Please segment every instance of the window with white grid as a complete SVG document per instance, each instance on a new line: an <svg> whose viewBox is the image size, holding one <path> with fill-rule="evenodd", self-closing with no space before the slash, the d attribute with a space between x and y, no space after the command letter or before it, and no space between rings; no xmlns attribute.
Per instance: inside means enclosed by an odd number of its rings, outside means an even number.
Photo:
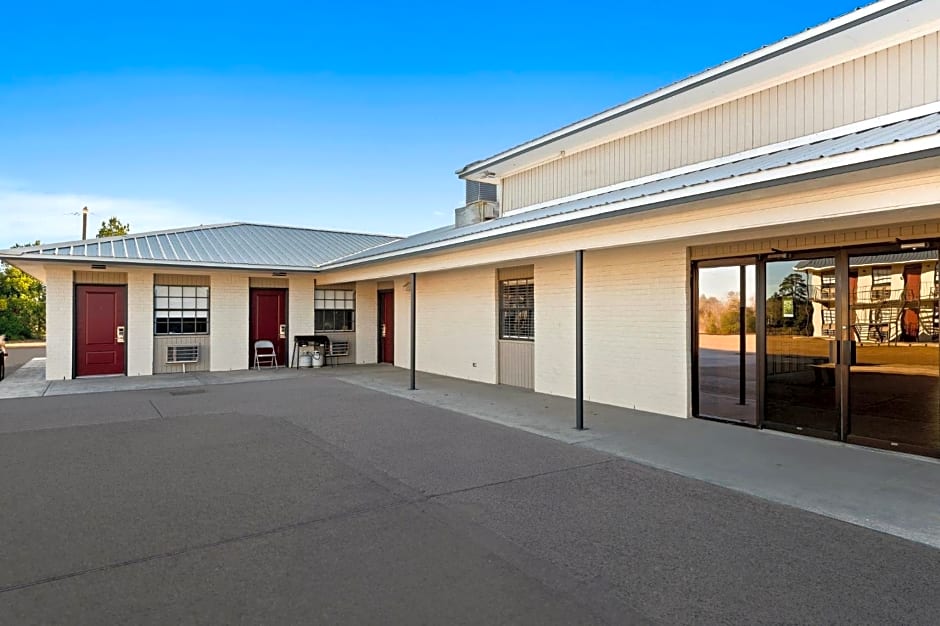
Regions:
<svg viewBox="0 0 940 626"><path fill-rule="evenodd" d="M355 330L354 324L355 320L355 290L327 289L316 289L315 294L315 327L317 331L351 331Z"/></svg>
<svg viewBox="0 0 940 626"><path fill-rule="evenodd" d="M209 286L190 286L154 285L154 331L155 335L202 334L209 334Z"/></svg>
<svg viewBox="0 0 940 626"><path fill-rule="evenodd" d="M534 279L517 279L500 281L500 339L523 340L534 340Z"/></svg>

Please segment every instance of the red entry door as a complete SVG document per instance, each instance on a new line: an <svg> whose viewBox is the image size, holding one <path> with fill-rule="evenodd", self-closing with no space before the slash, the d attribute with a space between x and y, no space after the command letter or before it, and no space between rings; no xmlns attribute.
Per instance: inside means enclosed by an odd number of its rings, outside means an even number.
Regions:
<svg viewBox="0 0 940 626"><path fill-rule="evenodd" d="M83 285L76 288L76 376L117 375L125 373L125 344L126 286L87 286Z"/></svg>
<svg viewBox="0 0 940 626"><path fill-rule="evenodd" d="M920 328L920 321L919 317L921 290L921 265L905 266L903 275L904 279L904 301L906 305L902 315L902 331L908 340L916 340L919 336Z"/></svg>
<svg viewBox="0 0 940 626"><path fill-rule="evenodd" d="M379 295L379 362L394 364L394 292L390 291L381 291Z"/></svg>
<svg viewBox="0 0 940 626"><path fill-rule="evenodd" d="M286 290L280 289L250 289L249 366L253 367L254 357L254 342L260 340L268 340L274 343L277 354L278 365L284 365L287 351L286 322Z"/></svg>

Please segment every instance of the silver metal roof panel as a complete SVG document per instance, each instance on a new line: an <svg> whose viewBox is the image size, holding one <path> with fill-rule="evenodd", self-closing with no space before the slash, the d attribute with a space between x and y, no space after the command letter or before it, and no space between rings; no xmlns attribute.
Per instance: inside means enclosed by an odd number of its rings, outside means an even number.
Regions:
<svg viewBox="0 0 940 626"><path fill-rule="evenodd" d="M779 168L940 133L940 112L938 112L828 139L709 167L694 171L594 195L589 197L563 202L542 208L512 214L489 221L462 227L449 226L417 234L339 259L338 262L365 261L376 255L398 252L485 232L498 230L510 226L625 201L651 197L667 192Z"/></svg>
<svg viewBox="0 0 940 626"><path fill-rule="evenodd" d="M161 232L135 234L101 239L49 244L3 251L4 256L10 257L78 260L87 258L121 261L153 262L187 265L229 265L241 267L272 267L310 270L330 261L398 239L388 236L241 223L204 226Z"/></svg>

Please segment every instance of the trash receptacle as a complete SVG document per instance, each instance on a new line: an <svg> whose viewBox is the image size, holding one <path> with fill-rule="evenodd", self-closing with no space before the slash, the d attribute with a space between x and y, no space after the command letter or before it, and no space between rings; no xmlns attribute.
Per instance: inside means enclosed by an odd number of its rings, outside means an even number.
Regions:
<svg viewBox="0 0 940 626"><path fill-rule="evenodd" d="M312 367L317 368L321 368L324 363L324 354L322 346L318 346L311 354L312 360Z"/></svg>
<svg viewBox="0 0 940 626"><path fill-rule="evenodd" d="M312 354L308 352L305 352L300 355L299 360L299 368L309 368L313 366L313 359Z"/></svg>

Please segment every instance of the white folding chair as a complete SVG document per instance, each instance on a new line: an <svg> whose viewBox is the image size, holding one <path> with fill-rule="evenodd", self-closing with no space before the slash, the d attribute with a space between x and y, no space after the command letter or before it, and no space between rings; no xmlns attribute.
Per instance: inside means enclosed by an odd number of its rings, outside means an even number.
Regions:
<svg viewBox="0 0 940 626"><path fill-rule="evenodd" d="M262 361L267 362L268 367L278 368L277 356L274 344L268 340L259 340L254 343L254 367L256 370L260 369Z"/></svg>

